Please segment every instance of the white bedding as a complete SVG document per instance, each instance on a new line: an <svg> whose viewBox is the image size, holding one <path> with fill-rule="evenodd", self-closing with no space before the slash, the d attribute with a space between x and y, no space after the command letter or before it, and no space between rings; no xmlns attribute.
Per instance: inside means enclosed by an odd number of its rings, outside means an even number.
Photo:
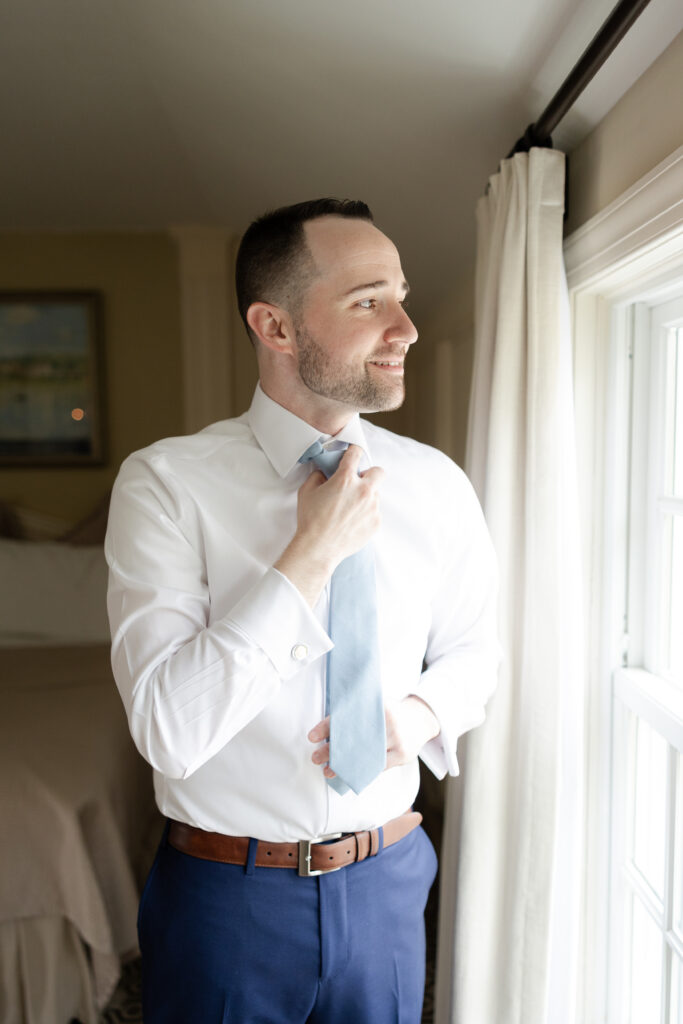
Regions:
<svg viewBox="0 0 683 1024"><path fill-rule="evenodd" d="M155 816L150 769L135 751L110 669L108 645L76 647L7 648L0 650L0 805L2 812L0 831L0 979L5 1005L0 1005L0 1020L5 1024L62 1024L57 1012L80 1016L84 1022L96 1020L97 1008L105 1005L119 976L121 958L136 949L137 881L134 868L144 839ZM61 992L73 977L72 992Z"/></svg>
<svg viewBox="0 0 683 1024"><path fill-rule="evenodd" d="M0 538L0 646L62 645L108 643L110 638L106 607L107 576L108 572L102 545L84 546L55 542L27 542Z"/></svg>

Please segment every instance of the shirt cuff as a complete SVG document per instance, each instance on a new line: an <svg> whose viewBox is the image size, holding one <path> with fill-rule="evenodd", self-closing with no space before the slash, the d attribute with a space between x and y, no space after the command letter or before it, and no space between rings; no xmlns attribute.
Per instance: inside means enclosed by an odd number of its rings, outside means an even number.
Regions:
<svg viewBox="0 0 683 1024"><path fill-rule="evenodd" d="M262 578L237 604L223 621L243 634L266 654L282 681L290 679L302 668L312 663L332 648L333 643L296 587L282 574L272 567Z"/></svg>
<svg viewBox="0 0 683 1024"><path fill-rule="evenodd" d="M451 753L451 758L447 757L445 747L440 735L426 743L419 752L418 756L437 779L441 780L448 774L456 776L460 773L455 749Z"/></svg>
<svg viewBox="0 0 683 1024"><path fill-rule="evenodd" d="M485 675L477 661L464 658L455 663L432 665L423 672L419 683L413 691L413 695L420 698L430 707L440 724L440 734L425 745L418 754L427 767L440 779L446 774L457 776L459 772L457 745L459 737L484 721L484 703L488 693L484 686ZM468 679L469 686L457 685L458 677Z"/></svg>

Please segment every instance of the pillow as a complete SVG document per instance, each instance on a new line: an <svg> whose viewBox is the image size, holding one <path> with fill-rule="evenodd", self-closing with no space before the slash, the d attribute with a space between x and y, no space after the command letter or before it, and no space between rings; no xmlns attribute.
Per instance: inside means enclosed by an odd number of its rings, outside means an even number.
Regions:
<svg viewBox="0 0 683 1024"><path fill-rule="evenodd" d="M57 542L35 542L0 539L0 646L56 644L70 645L108 642L110 638L106 608L106 596L108 571L102 547L73 546Z"/></svg>

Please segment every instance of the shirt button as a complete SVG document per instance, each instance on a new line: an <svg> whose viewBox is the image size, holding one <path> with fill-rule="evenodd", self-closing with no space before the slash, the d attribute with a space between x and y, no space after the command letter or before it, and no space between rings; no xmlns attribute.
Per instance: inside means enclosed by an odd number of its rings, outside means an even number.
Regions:
<svg viewBox="0 0 683 1024"><path fill-rule="evenodd" d="M300 643L296 643L293 647L291 651L291 657L296 661L302 661L307 657L308 653L308 648L306 644Z"/></svg>

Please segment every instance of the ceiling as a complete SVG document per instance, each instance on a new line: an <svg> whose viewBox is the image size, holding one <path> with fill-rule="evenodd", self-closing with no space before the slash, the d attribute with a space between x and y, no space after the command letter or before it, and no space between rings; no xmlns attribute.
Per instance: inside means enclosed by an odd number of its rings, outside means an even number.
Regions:
<svg viewBox="0 0 683 1024"><path fill-rule="evenodd" d="M398 243L413 290L413 311L419 322L473 263L474 205L500 160L546 104L612 8L614 0L481 0L476 4L442 0L210 0L4 0L0 9L0 229L155 230L183 223L221 224L237 235L263 209L324 194L365 198L380 225ZM653 0L557 132L554 144L569 149L580 140L683 28L681 0Z"/></svg>

